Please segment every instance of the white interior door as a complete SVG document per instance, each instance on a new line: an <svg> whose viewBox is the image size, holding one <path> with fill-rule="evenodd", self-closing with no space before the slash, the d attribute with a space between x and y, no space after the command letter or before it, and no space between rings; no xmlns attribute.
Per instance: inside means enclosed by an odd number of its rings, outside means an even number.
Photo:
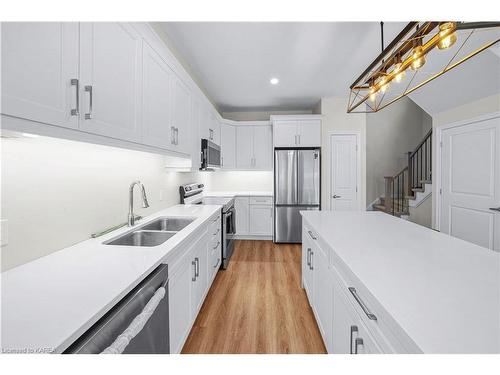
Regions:
<svg viewBox="0 0 500 375"><path fill-rule="evenodd" d="M490 119L445 129L442 134L441 167L441 178L442 186L440 230L453 236L466 240L484 247L500 251L500 212L492 209L500 208L500 117Z"/></svg>
<svg viewBox="0 0 500 375"><path fill-rule="evenodd" d="M330 183L330 209L335 210L359 210L358 192L357 194L358 158L357 152L358 146L358 136L355 134L332 134L330 141L330 148L331 152L330 159L330 174L331 178Z"/></svg>

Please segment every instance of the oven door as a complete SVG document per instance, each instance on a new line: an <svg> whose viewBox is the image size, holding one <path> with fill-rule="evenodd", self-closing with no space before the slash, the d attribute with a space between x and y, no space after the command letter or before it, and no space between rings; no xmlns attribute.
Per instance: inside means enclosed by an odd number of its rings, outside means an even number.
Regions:
<svg viewBox="0 0 500 375"><path fill-rule="evenodd" d="M223 226L223 269L227 269L228 264L234 250L234 237L236 232L235 223L235 210L232 206L225 214L224 212L223 221L224 219Z"/></svg>

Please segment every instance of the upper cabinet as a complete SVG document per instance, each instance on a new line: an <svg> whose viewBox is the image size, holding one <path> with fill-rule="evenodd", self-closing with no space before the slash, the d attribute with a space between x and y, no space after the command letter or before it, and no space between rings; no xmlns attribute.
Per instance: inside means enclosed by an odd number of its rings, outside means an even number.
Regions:
<svg viewBox="0 0 500 375"><path fill-rule="evenodd" d="M271 126L267 125L236 125L236 168L238 169L253 170L272 170L272 135Z"/></svg>
<svg viewBox="0 0 500 375"><path fill-rule="evenodd" d="M156 147L169 149L173 147L174 143L173 131L170 123L172 108L171 109L172 96L171 83L174 73L163 59L146 43L144 43L143 56L143 77L142 140L145 144Z"/></svg>
<svg viewBox="0 0 500 375"><path fill-rule="evenodd" d="M221 165L222 169L235 169L236 165L236 131L235 126L226 123L222 123L221 126Z"/></svg>
<svg viewBox="0 0 500 375"><path fill-rule="evenodd" d="M142 37L130 24L109 22L80 23L80 81L81 88L80 107L82 115L80 119L80 129L92 133L129 141L139 142L141 135L142 63Z"/></svg>
<svg viewBox="0 0 500 375"><path fill-rule="evenodd" d="M79 110L78 96L79 92L78 58L79 54L79 23L52 23L40 22L32 23L2 22L1 27L1 72L2 82L1 87L2 113L7 115L68 128L78 128Z"/></svg>
<svg viewBox="0 0 500 375"><path fill-rule="evenodd" d="M189 90L181 80L175 76L172 83L173 100L172 117L171 126L174 133L174 146L176 151L188 154L190 152L191 132L191 94Z"/></svg>
<svg viewBox="0 0 500 375"><path fill-rule="evenodd" d="M273 116L273 133L274 147L321 147L321 117L316 115L309 116Z"/></svg>

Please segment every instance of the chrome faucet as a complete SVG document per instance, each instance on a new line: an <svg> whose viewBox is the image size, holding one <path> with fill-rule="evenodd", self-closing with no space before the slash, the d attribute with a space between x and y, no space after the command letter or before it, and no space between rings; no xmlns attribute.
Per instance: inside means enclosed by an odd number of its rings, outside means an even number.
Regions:
<svg viewBox="0 0 500 375"><path fill-rule="evenodd" d="M139 185L141 187L142 207L144 208L148 208L149 204L147 198L145 189L143 184L139 181L135 181L131 183L129 190L129 205L128 222L128 226L134 226L135 224L136 217L133 212L133 193L135 185Z"/></svg>

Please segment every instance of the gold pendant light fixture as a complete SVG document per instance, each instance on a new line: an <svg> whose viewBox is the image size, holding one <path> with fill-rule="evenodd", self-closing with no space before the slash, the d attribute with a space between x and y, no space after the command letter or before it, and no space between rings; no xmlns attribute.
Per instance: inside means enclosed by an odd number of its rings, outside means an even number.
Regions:
<svg viewBox="0 0 500 375"><path fill-rule="evenodd" d="M466 61L500 41L500 22L474 22L468 23L447 21L445 22L410 22L390 44L384 48L383 41L383 24L381 22L382 52L365 70L350 87L350 95L347 113L367 113L376 112L391 104Z"/></svg>

